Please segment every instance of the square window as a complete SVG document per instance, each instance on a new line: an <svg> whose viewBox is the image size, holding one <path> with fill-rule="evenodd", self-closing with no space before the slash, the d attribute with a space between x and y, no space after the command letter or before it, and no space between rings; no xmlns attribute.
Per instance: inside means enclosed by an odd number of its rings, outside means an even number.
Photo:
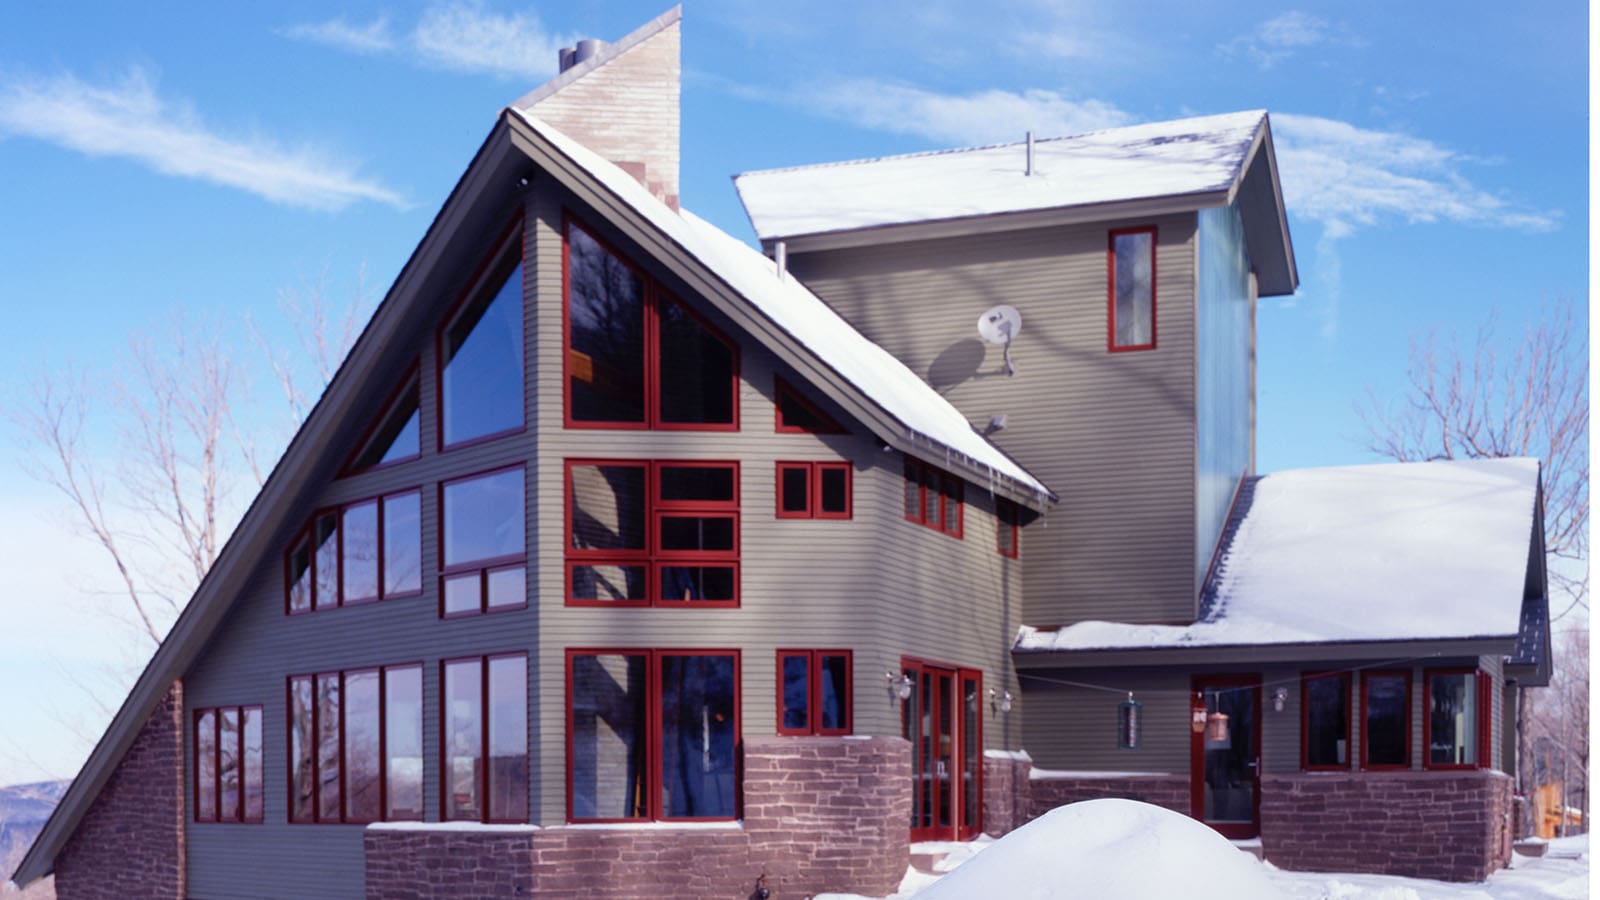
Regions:
<svg viewBox="0 0 1600 900"><path fill-rule="evenodd" d="M778 733L794 735L838 735L851 733L851 650L780 650L777 655L778 667Z"/></svg>

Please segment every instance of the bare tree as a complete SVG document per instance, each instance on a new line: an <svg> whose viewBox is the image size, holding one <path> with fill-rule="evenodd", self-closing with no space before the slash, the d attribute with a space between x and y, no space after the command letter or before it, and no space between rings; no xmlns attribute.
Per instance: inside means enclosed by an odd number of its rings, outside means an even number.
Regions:
<svg viewBox="0 0 1600 900"><path fill-rule="evenodd" d="M1589 633L1586 627L1564 631L1558 662L1549 687L1537 693L1530 704L1529 718L1541 744L1554 749L1555 759L1541 760L1544 783L1560 782L1561 786L1561 807L1581 810L1585 831L1588 823L1589 689ZM1566 833L1566 817L1562 814L1562 834Z"/></svg>

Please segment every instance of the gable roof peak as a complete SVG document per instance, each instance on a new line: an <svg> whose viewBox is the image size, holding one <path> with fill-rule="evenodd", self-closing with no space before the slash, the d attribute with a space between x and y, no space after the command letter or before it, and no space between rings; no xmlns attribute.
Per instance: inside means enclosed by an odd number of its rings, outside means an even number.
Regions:
<svg viewBox="0 0 1600 900"><path fill-rule="evenodd" d="M561 72L555 78L510 104L512 110L545 121L627 172L660 200L676 210L679 190L681 72L680 51L681 6L676 5L613 44L589 39L561 51Z"/></svg>

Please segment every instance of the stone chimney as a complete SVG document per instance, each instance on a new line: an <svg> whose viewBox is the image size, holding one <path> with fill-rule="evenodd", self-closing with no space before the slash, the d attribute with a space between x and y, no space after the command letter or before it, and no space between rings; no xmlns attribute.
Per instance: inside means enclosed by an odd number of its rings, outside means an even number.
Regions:
<svg viewBox="0 0 1600 900"><path fill-rule="evenodd" d="M673 210L678 208L679 180L681 67L680 58L681 7L675 7L613 44L587 40L560 52L561 74L511 105L540 119L624 169Z"/></svg>

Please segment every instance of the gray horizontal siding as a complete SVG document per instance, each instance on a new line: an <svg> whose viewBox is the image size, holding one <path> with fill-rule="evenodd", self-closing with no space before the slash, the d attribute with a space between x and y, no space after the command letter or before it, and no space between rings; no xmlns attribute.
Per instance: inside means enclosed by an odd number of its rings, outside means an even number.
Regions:
<svg viewBox="0 0 1600 900"><path fill-rule="evenodd" d="M1001 412L1009 422L993 439L1061 495L1056 512L1026 529L1032 552L1026 570L1027 622L1058 625L1085 619L1161 622L1191 622L1195 609L1195 216L1158 217L1157 282L1157 350L1111 354L1107 350L1107 229L1150 222L1122 222L1060 227L791 255L791 270L868 336L898 356L981 426ZM975 328L979 313L999 302L1019 308L1024 328L1011 349L1017 375L1001 376L1001 350L978 341Z"/></svg>
<svg viewBox="0 0 1600 900"><path fill-rule="evenodd" d="M1022 677L1023 743L1038 768L1090 771L1129 771L1185 775L1190 770L1189 681L1189 673L1154 669L1111 669L1086 672L1075 670L1030 671ZM1118 748L1118 707L1126 698L1124 691L1131 691L1142 705L1143 731L1139 750L1126 750ZM1108 690L1067 685L1059 682L1075 682Z"/></svg>

